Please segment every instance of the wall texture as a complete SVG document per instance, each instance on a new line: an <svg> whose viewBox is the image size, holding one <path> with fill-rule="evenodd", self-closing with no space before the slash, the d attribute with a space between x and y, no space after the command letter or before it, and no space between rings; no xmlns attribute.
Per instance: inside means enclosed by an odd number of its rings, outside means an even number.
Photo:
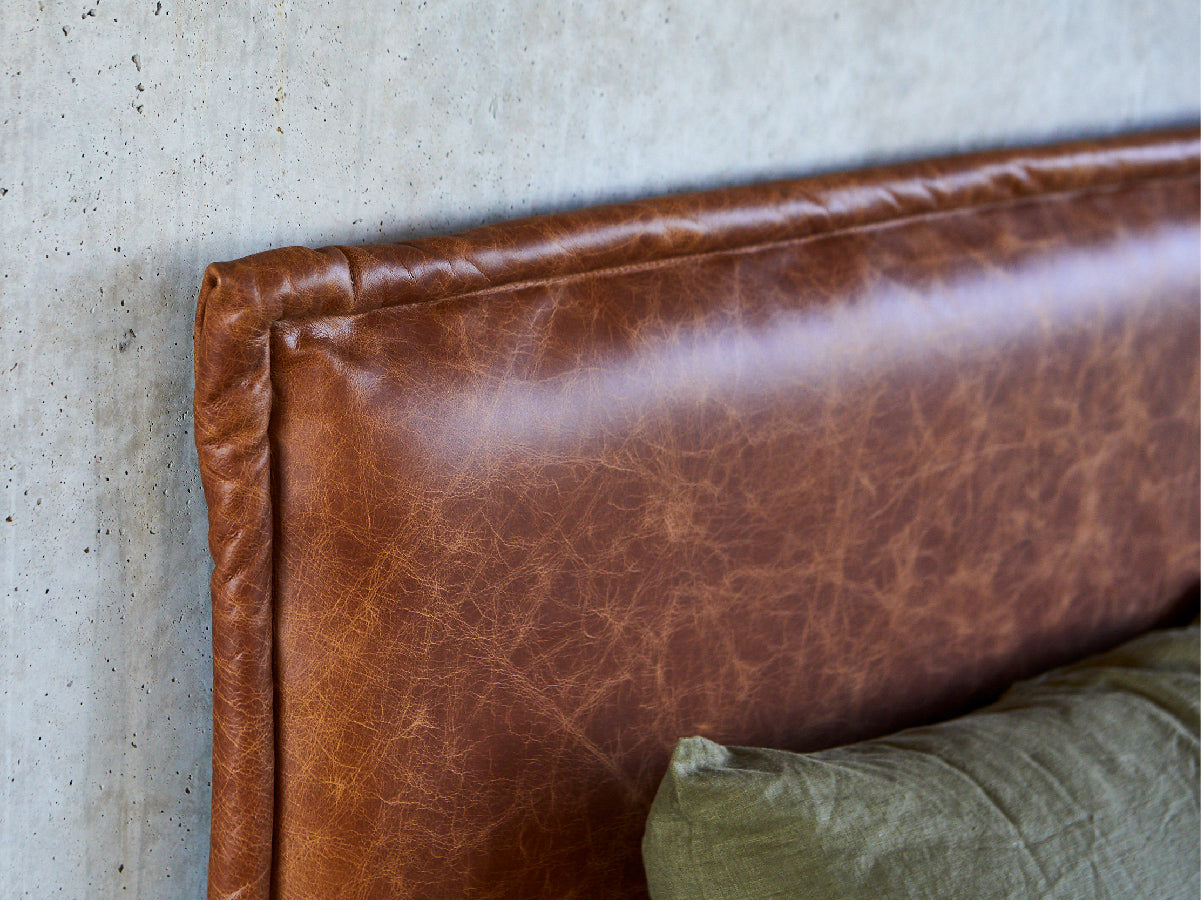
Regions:
<svg viewBox="0 0 1201 901"><path fill-rule="evenodd" d="M682 189L805 173L928 153L1113 132L1198 118L1199 17L1196 0L1147 3L1136 0L964 0L833 2L775 0L593 3L553 0L338 4L307 0L251 4L212 0L6 0L0 17L0 534L0 896L170 896L202 893L207 851L211 679L206 522L191 433L191 330L196 289L205 263L285 244L361 243L437 232L516 215Z"/></svg>

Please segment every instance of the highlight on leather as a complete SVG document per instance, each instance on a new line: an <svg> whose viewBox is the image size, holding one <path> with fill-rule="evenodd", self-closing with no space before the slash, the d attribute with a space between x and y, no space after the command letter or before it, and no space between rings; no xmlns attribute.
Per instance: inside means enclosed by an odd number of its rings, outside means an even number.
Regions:
<svg viewBox="0 0 1201 901"><path fill-rule="evenodd" d="M638 852L643 820L677 738L699 732L724 743L812 750L937 720L989 699L1014 680L1110 646L1170 616L1182 591L1198 579L1199 518L1198 132L1192 130L921 162L863 172L684 195L495 225L450 237L375 247L278 250L208 267L196 314L195 423L213 555L214 771L209 893L215 896L629 896L647 891Z"/></svg>

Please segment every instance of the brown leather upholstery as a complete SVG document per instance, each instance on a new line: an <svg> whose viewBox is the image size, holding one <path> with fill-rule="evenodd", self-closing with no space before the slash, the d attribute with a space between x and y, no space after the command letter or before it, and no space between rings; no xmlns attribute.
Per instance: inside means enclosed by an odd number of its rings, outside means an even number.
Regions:
<svg viewBox="0 0 1201 901"><path fill-rule="evenodd" d="M1112 644L1161 620L1198 574L1199 506L1198 139L1194 131L939 161L833 177L683 196L499 225L453 237L381 247L279 250L208 268L196 320L196 425L214 560L214 790L210 890L214 895L625 896L646 892L638 851L643 817L676 738L698 732L719 741L810 750L942 717L983 701L1013 679Z"/></svg>

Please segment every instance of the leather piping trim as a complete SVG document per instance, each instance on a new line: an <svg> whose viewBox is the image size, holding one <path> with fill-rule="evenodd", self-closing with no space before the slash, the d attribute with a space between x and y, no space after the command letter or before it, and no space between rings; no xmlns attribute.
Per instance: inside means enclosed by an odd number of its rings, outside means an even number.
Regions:
<svg viewBox="0 0 1201 901"><path fill-rule="evenodd" d="M392 307L419 306L492 296L531 288L568 284L584 278L594 279L652 270L701 259L754 253L799 245L849 234L863 233L911 222L933 220L959 213L979 213L994 209L1009 210L1031 205L1086 196L1095 197L1107 192L1118 192L1136 185L1141 188L1161 182L1176 184L1191 181L1201 183L1201 173L1144 179L1136 182L1119 182L1097 185L1091 190L1076 190L1051 192L994 203L985 203L964 207L941 209L850 225L796 237L677 255L644 261L577 271L551 277L540 277L495 284L473 290L416 300L406 303L385 303L346 315L353 317ZM305 320L333 317L340 314L323 311L313 314L302 314L278 320L272 324L299 322ZM345 254L362 248L339 247ZM355 278L355 268L351 262L351 276Z"/></svg>
<svg viewBox="0 0 1201 901"><path fill-rule="evenodd" d="M200 292L195 327L195 434L209 514L209 543L214 562L212 581L214 676L213 818L208 893L214 897L266 896L271 890L274 803L272 475L269 430L271 411L270 332L274 322L299 317L363 313L386 306L424 302L607 270L794 240L921 215L997 205L1154 179L1197 177L1201 142L1196 128L1029 150L1005 150L801 180L733 188L564 213L479 228L461 235L373 247L284 248L208 267Z"/></svg>

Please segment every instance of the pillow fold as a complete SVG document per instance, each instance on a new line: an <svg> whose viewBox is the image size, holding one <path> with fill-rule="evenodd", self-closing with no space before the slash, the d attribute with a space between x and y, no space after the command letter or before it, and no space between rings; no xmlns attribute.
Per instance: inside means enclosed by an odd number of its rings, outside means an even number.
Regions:
<svg viewBox="0 0 1201 901"><path fill-rule="evenodd" d="M959 719L812 754L721 746L698 736L680 740L649 815L642 849L652 897L1197 897L1201 894L1201 819L1198 800L1199 660L1198 628L1155 631L1107 653L1015 685L992 706Z"/></svg>

